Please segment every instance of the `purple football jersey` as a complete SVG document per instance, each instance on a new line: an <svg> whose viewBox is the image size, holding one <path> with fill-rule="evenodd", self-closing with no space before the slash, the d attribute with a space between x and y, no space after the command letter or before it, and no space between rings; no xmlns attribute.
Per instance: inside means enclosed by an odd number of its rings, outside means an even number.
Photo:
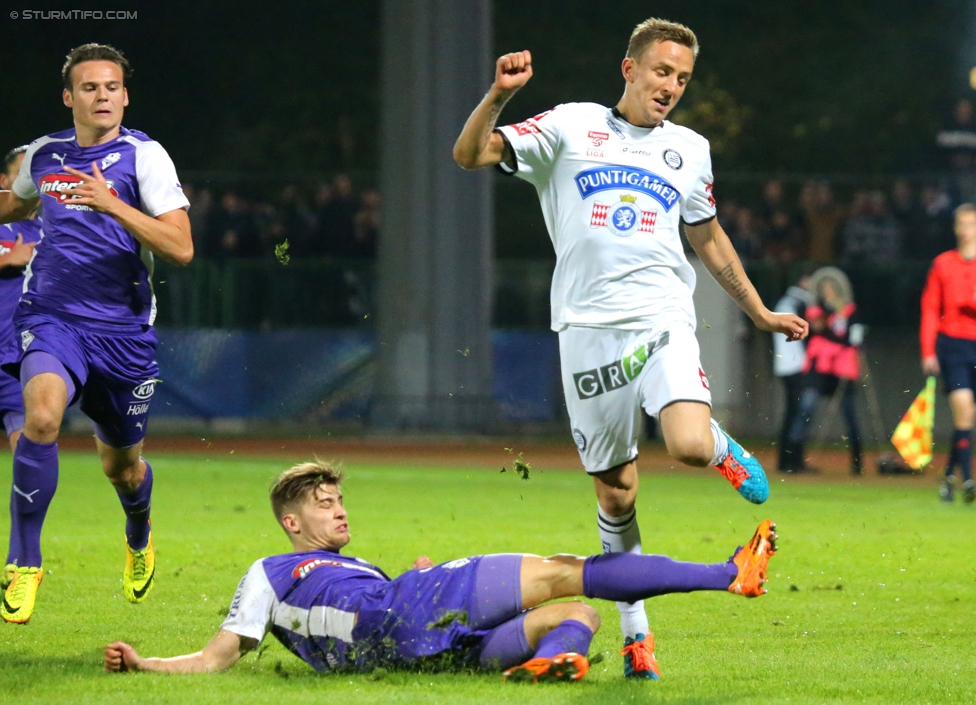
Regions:
<svg viewBox="0 0 976 705"><path fill-rule="evenodd" d="M172 162L162 146L142 133L122 128L118 137L106 143L84 148L77 145L74 129L45 136L30 144L12 189L22 199L40 198L44 225L44 246L39 249L27 272L27 286L22 298L33 310L71 318L123 324L152 324L155 314L155 301L151 287L152 255L115 220L84 205L74 204L68 190L81 180L65 171L66 166L90 174L96 161L115 196L152 217L188 206Z"/></svg>
<svg viewBox="0 0 976 705"><path fill-rule="evenodd" d="M19 268L8 267L0 270L0 340L4 346L9 340L14 340L13 315L23 291L24 279L24 272ZM27 220L0 226L0 255L5 254L15 245L18 234L22 236L24 243L39 243L42 237L42 221L39 219Z"/></svg>
<svg viewBox="0 0 976 705"><path fill-rule="evenodd" d="M269 631L292 652L317 670L348 669L362 671L378 667L407 667L429 657L447 657L446 661L469 659L489 628L519 613L521 606L510 607L502 617L478 607L476 574L483 557L464 558L422 570L411 570L391 580L379 568L359 559L319 550L273 556L256 561L241 581L222 629L260 642Z"/></svg>

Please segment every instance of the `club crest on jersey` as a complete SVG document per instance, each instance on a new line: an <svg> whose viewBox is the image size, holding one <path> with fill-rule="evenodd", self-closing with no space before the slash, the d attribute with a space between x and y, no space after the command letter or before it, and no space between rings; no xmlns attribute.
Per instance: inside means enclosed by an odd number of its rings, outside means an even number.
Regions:
<svg viewBox="0 0 976 705"><path fill-rule="evenodd" d="M580 452L586 451L587 441L585 436L578 428L573 428L572 434L574 441Z"/></svg>
<svg viewBox="0 0 976 705"><path fill-rule="evenodd" d="M26 330L21 332L21 346L23 351L26 351L29 346L33 341L35 337L30 331Z"/></svg>
<svg viewBox="0 0 976 705"><path fill-rule="evenodd" d="M620 201L611 205L607 205L597 202L592 207L590 228L605 227L618 236L626 237L636 232L654 233L657 211L643 211L637 205L635 196L625 194L620 196Z"/></svg>
<svg viewBox="0 0 976 705"><path fill-rule="evenodd" d="M601 191L624 189L638 191L656 200L668 211L680 200L680 193L670 182L649 171L635 167L620 165L605 165L584 170L578 173L574 179L581 197L586 198Z"/></svg>
<svg viewBox="0 0 976 705"><path fill-rule="evenodd" d="M73 175L54 173L41 177L38 184L39 188L39 193L56 199L58 203L65 204L69 203L74 197L70 190L82 182L80 178ZM113 181L108 180L106 183L111 194L117 198L119 194L113 185Z"/></svg>
<svg viewBox="0 0 976 705"><path fill-rule="evenodd" d="M680 154L675 149L666 149L663 153L662 157L666 165L672 169L676 170L680 170L683 165L683 160Z"/></svg>
<svg viewBox="0 0 976 705"><path fill-rule="evenodd" d="M294 568L292 575L295 579L303 578L313 570L319 567L327 565L337 567L342 567L343 563L339 561L324 559L310 559L301 563Z"/></svg>
<svg viewBox="0 0 976 705"><path fill-rule="evenodd" d="M120 161L121 157L121 152L114 152L109 154L101 161L100 165L100 169L103 171L119 161Z"/></svg>

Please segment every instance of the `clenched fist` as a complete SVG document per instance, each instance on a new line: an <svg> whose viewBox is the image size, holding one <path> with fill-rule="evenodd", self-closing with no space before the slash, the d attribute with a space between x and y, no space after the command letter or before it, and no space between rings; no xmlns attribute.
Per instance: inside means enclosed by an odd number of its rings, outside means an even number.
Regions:
<svg viewBox="0 0 976 705"><path fill-rule="evenodd" d="M526 84L533 74L531 53L527 50L519 52L506 54L496 60L495 88L506 93L513 93Z"/></svg>

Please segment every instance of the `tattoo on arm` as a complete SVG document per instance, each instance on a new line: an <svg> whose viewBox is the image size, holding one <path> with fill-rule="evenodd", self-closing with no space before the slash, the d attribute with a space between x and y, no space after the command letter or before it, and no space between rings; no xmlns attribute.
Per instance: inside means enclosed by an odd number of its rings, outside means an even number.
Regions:
<svg viewBox="0 0 976 705"><path fill-rule="evenodd" d="M732 262L727 265L727 266L720 270L719 274L728 285L731 294L735 301L740 302L744 300L748 295L748 291L744 282L738 276L734 270Z"/></svg>

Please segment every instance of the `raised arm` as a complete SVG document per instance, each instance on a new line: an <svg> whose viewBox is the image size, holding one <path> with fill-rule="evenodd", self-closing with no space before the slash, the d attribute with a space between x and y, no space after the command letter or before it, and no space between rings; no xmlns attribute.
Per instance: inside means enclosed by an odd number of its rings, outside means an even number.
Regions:
<svg viewBox="0 0 976 705"><path fill-rule="evenodd" d="M761 330L785 334L789 340L799 340L808 336L809 328L807 322L798 316L787 313L773 313L763 304L757 292L745 272L740 260L729 239L715 217L700 225L686 227L686 234L689 242L709 272Z"/></svg>
<svg viewBox="0 0 976 705"><path fill-rule="evenodd" d="M27 200L20 198L17 194L12 191L0 191L0 224L15 222L26 219L32 212L37 202L37 198Z"/></svg>
<svg viewBox="0 0 976 705"><path fill-rule="evenodd" d="M68 166L65 171L81 179L82 183L72 189L72 203L87 205L99 212L108 215L114 219L153 254L170 263L182 266L189 264L194 254L190 223L187 213L181 208L152 217L129 205L111 193L106 180L99 169L97 163L93 162L91 176Z"/></svg>
<svg viewBox="0 0 976 705"><path fill-rule="evenodd" d="M532 76L531 54L528 50L504 55L496 61L495 79L489 91L469 117L454 146L453 157L457 164L466 169L476 169L505 162L514 168L514 157L501 135L494 131L499 115L507 102Z"/></svg>
<svg viewBox="0 0 976 705"><path fill-rule="evenodd" d="M183 674L224 671L235 665L241 656L257 647L257 640L240 636L222 628L200 652L168 658L142 658L129 644L119 641L109 644L105 649L105 670L109 672L142 671Z"/></svg>

